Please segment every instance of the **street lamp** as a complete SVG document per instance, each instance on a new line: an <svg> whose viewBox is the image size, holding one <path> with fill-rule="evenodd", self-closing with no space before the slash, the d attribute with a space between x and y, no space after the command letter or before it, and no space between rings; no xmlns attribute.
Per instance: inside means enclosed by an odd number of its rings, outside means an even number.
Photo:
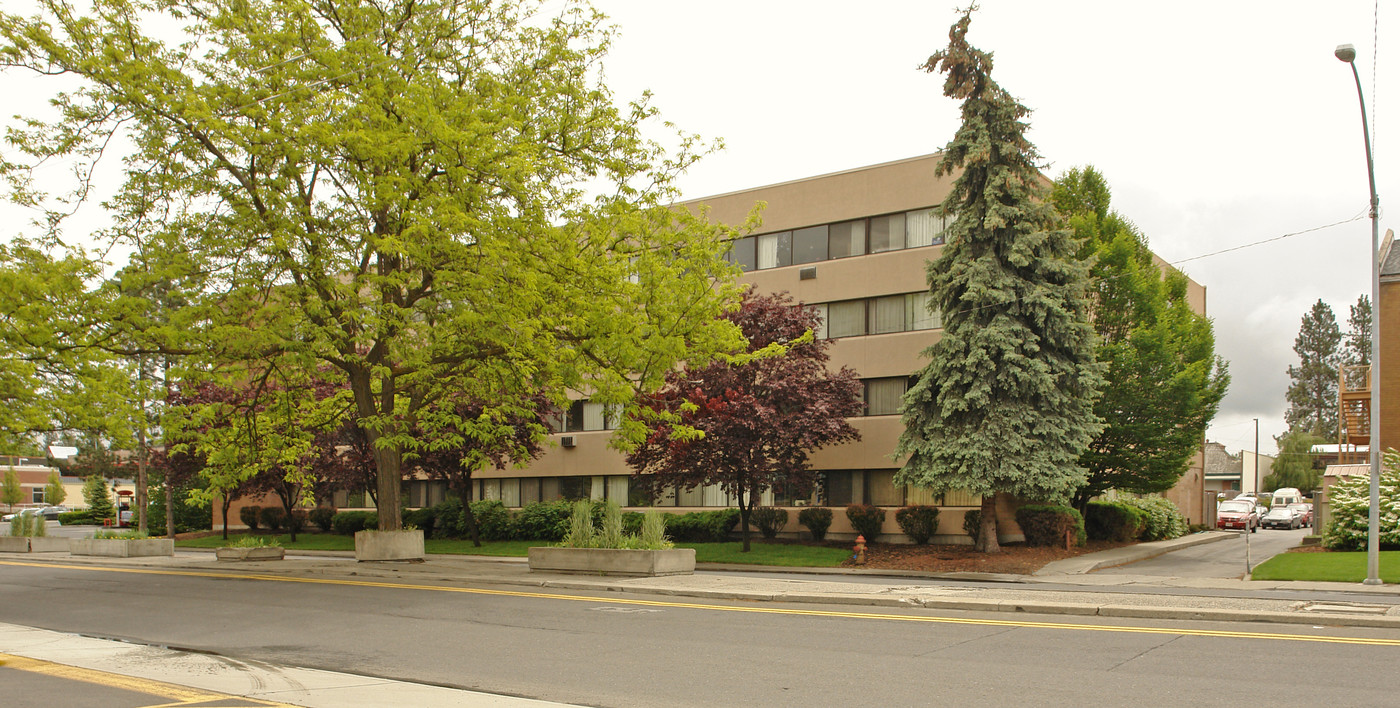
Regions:
<svg viewBox="0 0 1400 708"><path fill-rule="evenodd" d="M1369 452L1370 474L1367 554L1367 577L1363 583L1370 585L1382 585L1379 575L1379 487L1380 465L1379 440L1380 401L1379 386L1379 317L1380 313L1379 290L1380 265L1379 261L1378 198L1376 191L1374 166L1363 94L1358 72L1355 66L1356 51L1351 44L1338 45L1334 53L1337 58L1351 66L1360 103L1370 189L1370 216L1372 228L1371 289L1372 314L1370 387L1371 391Z"/></svg>

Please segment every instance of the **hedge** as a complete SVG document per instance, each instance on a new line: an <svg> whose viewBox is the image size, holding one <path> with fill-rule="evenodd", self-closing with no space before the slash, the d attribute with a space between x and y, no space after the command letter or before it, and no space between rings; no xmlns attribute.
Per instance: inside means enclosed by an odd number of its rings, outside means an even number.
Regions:
<svg viewBox="0 0 1400 708"><path fill-rule="evenodd" d="M1170 539L1186 535L1189 531L1189 526L1178 508L1171 501L1159 496L1150 496L1141 498L1119 498L1118 502L1134 507L1144 514L1145 526L1139 538L1144 541L1152 541Z"/></svg>
<svg viewBox="0 0 1400 708"><path fill-rule="evenodd" d="M352 535L359 531L367 529L374 529L378 527L378 517L377 512L369 511L344 511L335 514L332 519L332 527L335 533L343 535Z"/></svg>
<svg viewBox="0 0 1400 708"><path fill-rule="evenodd" d="M1076 545L1083 545L1086 541L1085 527L1083 517L1077 510L1067 506L1049 505L1024 505L1016 510L1015 517L1029 546L1057 546L1065 544L1066 534L1072 534Z"/></svg>
<svg viewBox="0 0 1400 708"><path fill-rule="evenodd" d="M740 515L738 509L723 509L713 511L685 513L680 515L665 514L666 534L675 542L727 542L732 531L739 521Z"/></svg>
<svg viewBox="0 0 1400 708"><path fill-rule="evenodd" d="M1086 507L1085 520L1085 528L1089 539L1119 542L1128 542L1138 540L1146 527L1146 514L1134 506L1114 501L1090 501Z"/></svg>
<svg viewBox="0 0 1400 708"><path fill-rule="evenodd" d="M749 519L766 539L774 539L777 535L788 523L789 515L786 510L773 507L758 507L751 510Z"/></svg>

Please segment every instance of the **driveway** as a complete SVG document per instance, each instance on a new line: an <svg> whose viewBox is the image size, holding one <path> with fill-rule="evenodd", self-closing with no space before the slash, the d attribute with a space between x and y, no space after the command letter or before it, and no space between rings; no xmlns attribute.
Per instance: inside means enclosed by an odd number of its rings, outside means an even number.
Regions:
<svg viewBox="0 0 1400 708"><path fill-rule="evenodd" d="M1250 570L1269 558L1301 544L1304 536L1311 534L1314 530L1305 528L1293 530L1262 530L1252 534L1239 534L1239 538L1189 547L1149 559L1121 566L1097 570L1094 574L1140 575L1188 578L1241 578L1247 573L1246 566L1247 555Z"/></svg>

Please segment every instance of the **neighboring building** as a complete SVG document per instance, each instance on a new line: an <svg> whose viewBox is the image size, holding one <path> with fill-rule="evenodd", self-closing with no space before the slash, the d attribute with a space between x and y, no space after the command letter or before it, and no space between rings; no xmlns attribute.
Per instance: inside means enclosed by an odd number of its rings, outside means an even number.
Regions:
<svg viewBox="0 0 1400 708"><path fill-rule="evenodd" d="M1373 318L1379 336L1380 404L1380 419L1377 433L1379 450L1400 449L1400 249L1394 248L1394 232L1387 229L1380 253L1380 291L1378 301L1373 307Z"/></svg>
<svg viewBox="0 0 1400 708"><path fill-rule="evenodd" d="M0 456L0 474L4 474L7 470L13 469L16 473L23 491L23 499L16 507L53 505L45 496L49 475L60 470L49 466L46 458L36 457ZM74 508L75 500L78 506L85 506L81 492L83 484L82 478L59 475L66 494L63 505Z"/></svg>
<svg viewBox="0 0 1400 708"><path fill-rule="evenodd" d="M958 492L936 495L892 483L899 464L889 457L904 427L898 409L911 379L926 363L921 353L941 337L941 318L927 311L926 263L941 256L946 223L936 210L952 186L953 176L936 177L937 154L918 157L684 202L681 208L707 208L712 221L739 225L757 204L765 203L761 232L736 241L729 257L745 271L742 280L762 292L785 291L822 312L825 322L818 336L832 340L830 366L854 368L864 382L865 414L851 420L862 440L815 451L810 462L823 476L822 492L802 498L769 491L760 503L791 508L819 504L836 508L859 502L894 508L914 503L943 506L936 542L963 543L962 514L980 506L980 497ZM607 446L618 421L603 405L579 399L558 419L551 446L526 468L476 471L473 499L495 499L512 508L540 500L585 498L618 500L625 506L645 506L647 499L634 487L624 455ZM1181 483L1167 494L1194 523L1204 520L1204 456L1197 454ZM678 512L734 505L734 500L712 487L673 493L657 503ZM428 506L444 498L445 483L417 478L403 484L409 506ZM999 501L1005 541L1021 538L1013 517L1014 499ZM1188 280L1188 301L1197 312L1205 312L1205 288ZM833 538L854 537L844 514L838 512L830 532ZM891 512L883 529L891 537L902 537ZM802 530L793 512L785 532L795 534ZM259 501L244 501L230 509L230 526L237 526L237 507ZM356 494L336 501L353 504ZM216 526L222 522L215 504Z"/></svg>
<svg viewBox="0 0 1400 708"><path fill-rule="evenodd" d="M1252 451L1242 451L1232 456L1221 443L1207 442L1204 449L1205 469L1205 488L1207 492L1223 493L1227 496L1258 491L1263 481L1272 471L1272 466L1275 456L1257 455ZM1258 462L1257 473L1255 464L1256 458Z"/></svg>

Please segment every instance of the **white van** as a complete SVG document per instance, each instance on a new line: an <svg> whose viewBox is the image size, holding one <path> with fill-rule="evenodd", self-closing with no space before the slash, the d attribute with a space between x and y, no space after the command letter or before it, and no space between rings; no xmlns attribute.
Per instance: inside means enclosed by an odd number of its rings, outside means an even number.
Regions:
<svg viewBox="0 0 1400 708"><path fill-rule="evenodd" d="M1303 503L1303 498L1300 490L1293 488L1281 488L1273 492L1271 507L1276 507L1280 505Z"/></svg>

